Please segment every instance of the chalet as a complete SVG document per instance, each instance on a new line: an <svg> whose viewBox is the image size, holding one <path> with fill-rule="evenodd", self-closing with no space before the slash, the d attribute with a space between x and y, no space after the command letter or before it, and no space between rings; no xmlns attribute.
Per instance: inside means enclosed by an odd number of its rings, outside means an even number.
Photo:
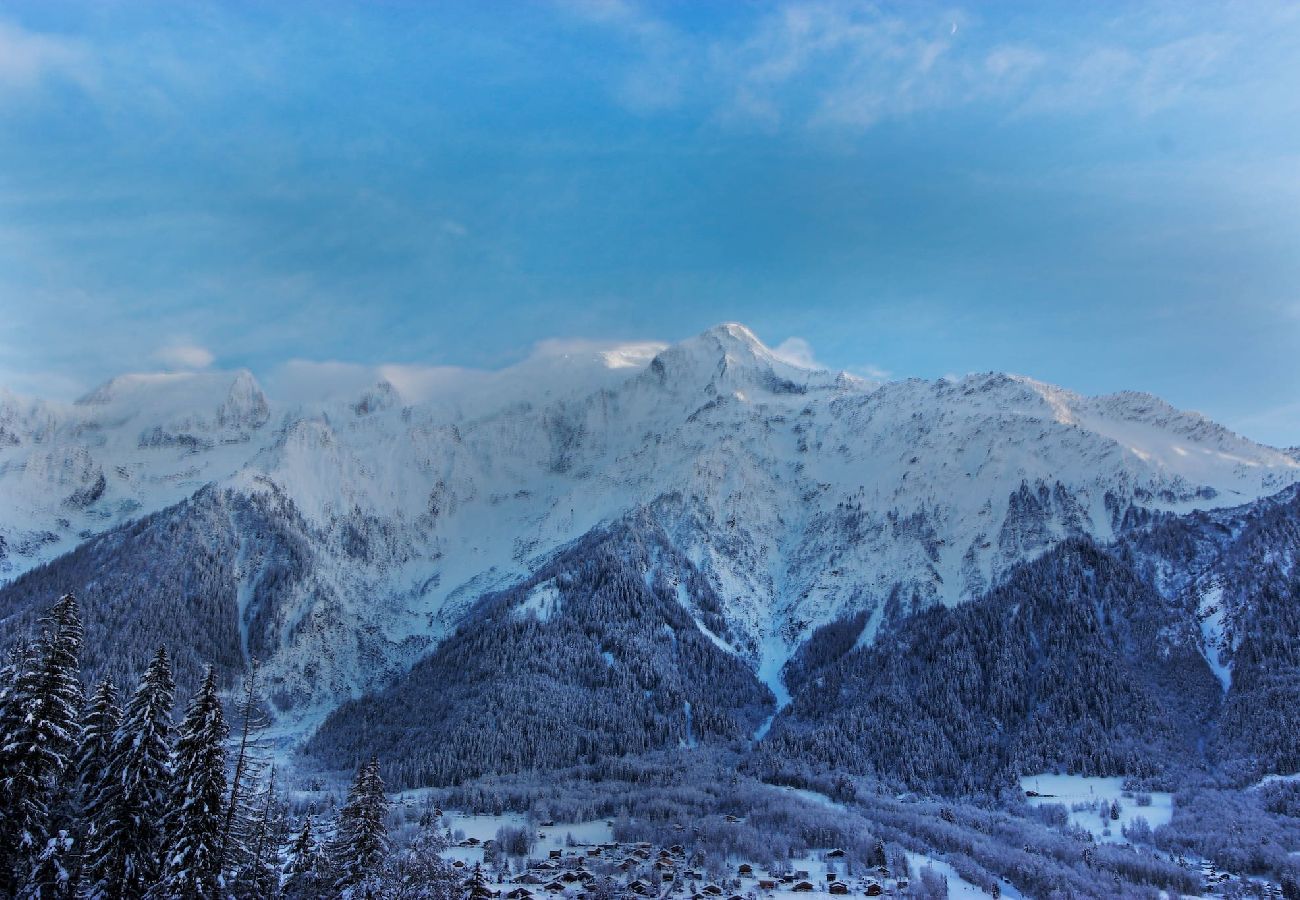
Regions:
<svg viewBox="0 0 1300 900"><path fill-rule="evenodd" d="M739 865L738 872L740 876L752 876L754 873L753 867L749 864L746 863Z"/></svg>
<svg viewBox="0 0 1300 900"><path fill-rule="evenodd" d="M563 882L556 880L545 885L545 890L556 893L564 892L566 890L566 886Z"/></svg>
<svg viewBox="0 0 1300 900"><path fill-rule="evenodd" d="M549 858L553 860L561 859L563 854L562 850L557 849L553 849L549 851Z"/></svg>
<svg viewBox="0 0 1300 900"><path fill-rule="evenodd" d="M665 849L661 849L657 854L658 858L662 860L671 858L672 854L669 850Z"/></svg>
<svg viewBox="0 0 1300 900"><path fill-rule="evenodd" d="M601 856L602 848L598 847L592 847L587 849L587 857L596 857Z"/></svg>
<svg viewBox="0 0 1300 900"><path fill-rule="evenodd" d="M794 879L808 879L810 876L808 871L804 870L795 870L793 873Z"/></svg>
<svg viewBox="0 0 1300 900"><path fill-rule="evenodd" d="M700 880L702 876L698 871L692 870L688 870L683 873L683 877L692 880Z"/></svg>
<svg viewBox="0 0 1300 900"><path fill-rule="evenodd" d="M646 895L649 891L649 885L639 879L636 879L629 883L626 888L628 892L639 895Z"/></svg>
<svg viewBox="0 0 1300 900"><path fill-rule="evenodd" d="M554 820L548 820L540 823L540 827L555 827L556 824Z"/></svg>
<svg viewBox="0 0 1300 900"><path fill-rule="evenodd" d="M454 868L462 868L465 866L465 862L461 860L456 860L451 863Z"/></svg>
<svg viewBox="0 0 1300 900"><path fill-rule="evenodd" d="M514 878L512 882L516 884L539 885L544 884L546 880L536 873L532 872L526 872Z"/></svg>
<svg viewBox="0 0 1300 900"><path fill-rule="evenodd" d="M831 883L837 881L838 879L837 873L833 871L827 871L826 876L826 882Z"/></svg>
<svg viewBox="0 0 1300 900"><path fill-rule="evenodd" d="M828 859L836 859L845 857L846 853L843 849L836 848L828 851L826 855Z"/></svg>
<svg viewBox="0 0 1300 900"><path fill-rule="evenodd" d="M728 898L728 900L745 900L739 895L733 895Z"/></svg>
<svg viewBox="0 0 1300 900"><path fill-rule="evenodd" d="M736 816L731 814L727 814L724 818L725 821L729 823L737 823L741 820Z"/></svg>
<svg viewBox="0 0 1300 900"><path fill-rule="evenodd" d="M883 887L879 883L873 882L868 884L865 890L865 895L870 897L881 896L883 895L884 891Z"/></svg>
<svg viewBox="0 0 1300 900"><path fill-rule="evenodd" d="M849 886L845 883L841 881L835 881L828 886L828 893L835 895L845 895L849 894Z"/></svg>
<svg viewBox="0 0 1300 900"><path fill-rule="evenodd" d="M723 894L723 889L717 885L713 884L709 884L702 889L704 894L712 896L719 896Z"/></svg>
<svg viewBox="0 0 1300 900"><path fill-rule="evenodd" d="M569 871L560 876L560 880L568 884L572 884L580 880L580 876L575 872Z"/></svg>
<svg viewBox="0 0 1300 900"><path fill-rule="evenodd" d="M675 863L670 859L660 859L655 862L654 867L662 872L663 871L672 871L675 867Z"/></svg>
<svg viewBox="0 0 1300 900"><path fill-rule="evenodd" d="M673 882L675 879L675 873L671 870L666 870L661 873L661 880L664 882Z"/></svg>
<svg viewBox="0 0 1300 900"><path fill-rule="evenodd" d="M793 886L792 891L797 892L812 892L814 889L813 885L808 881L804 880L798 882Z"/></svg>
<svg viewBox="0 0 1300 900"><path fill-rule="evenodd" d="M675 855L680 856L684 854L684 847L679 844L673 844L669 849L671 853Z"/></svg>
<svg viewBox="0 0 1300 900"><path fill-rule="evenodd" d="M761 879L758 882L758 888L765 890L775 890L778 885L778 881L771 878Z"/></svg>
<svg viewBox="0 0 1300 900"><path fill-rule="evenodd" d="M640 860L630 856L625 858L618 864L618 868L626 872L640 865Z"/></svg>
<svg viewBox="0 0 1300 900"><path fill-rule="evenodd" d="M521 887L517 887L504 895L506 900L529 900L534 895L527 888Z"/></svg>

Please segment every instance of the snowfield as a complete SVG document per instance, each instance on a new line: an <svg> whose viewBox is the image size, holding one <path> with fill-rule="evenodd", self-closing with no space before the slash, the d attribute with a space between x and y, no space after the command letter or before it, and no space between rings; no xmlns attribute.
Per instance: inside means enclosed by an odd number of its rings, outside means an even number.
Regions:
<svg viewBox="0 0 1300 900"><path fill-rule="evenodd" d="M676 345L546 344L519 365L498 372L392 367L371 373L371 383L281 383L282 397L266 393L249 372L125 375L72 404L0 394L0 579L12 579L97 534L188 498L205 485L299 516L309 575L269 620L254 623L259 565L255 535L239 535L239 626L245 646L260 638L276 644L262 667L278 688L276 712L302 734L341 699L383 686L435 646L483 593L513 584L590 530L637 510L649 512L722 599L729 635L718 643L744 660L785 704L781 667L819 625L860 610L869 614L860 642L872 641L892 595L951 605L979 595L1013 566L1076 534L1108 540L1130 509L1185 511L1242 504L1300 481L1300 461L1142 393L1089 398L1021 376L982 373L955 380L877 382L795 365L773 353L742 325L727 323ZM543 620L556 613L555 596L542 589L519 612ZM1217 640L1217 620L1206 614L1206 644ZM338 628L366 637L366 652L346 650L357 643Z"/></svg>
<svg viewBox="0 0 1300 900"><path fill-rule="evenodd" d="M1153 829L1170 822L1173 814L1172 794L1159 792L1140 792L1151 798L1150 806L1139 806L1133 792L1125 792L1122 777L1091 777L1068 775L1043 774L1021 777L1020 783L1030 805L1062 804L1069 812L1070 824L1086 830L1099 842L1126 843L1123 831L1140 817ZM1118 820L1107 815L1103 820L1100 811L1103 805L1109 808L1114 802L1120 806ZM1039 796L1027 796L1031 790Z"/></svg>

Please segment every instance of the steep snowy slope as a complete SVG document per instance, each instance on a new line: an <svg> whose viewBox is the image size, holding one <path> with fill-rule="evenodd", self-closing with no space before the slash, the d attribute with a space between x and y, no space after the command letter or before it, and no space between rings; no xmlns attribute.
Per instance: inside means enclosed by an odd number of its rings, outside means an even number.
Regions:
<svg viewBox="0 0 1300 900"><path fill-rule="evenodd" d="M783 697L776 673L792 651L816 626L857 610L866 614L865 642L887 618L938 602L951 604L981 594L1015 565L1076 534L1107 540L1134 509L1183 511L1240 504L1300 481L1300 461L1142 394L1087 398L1022 377L1002 375L882 384L792 365L773 354L741 325L723 325L675 346L554 347L503 373L392 370L378 383L345 396L282 404L266 397L247 373L124 377L71 406L0 397L0 562L8 579L121 522L176 503L212 481L221 496L288 512L309 548L311 575L267 605L249 559L257 535L235 535L236 613L244 639L265 646L281 712L327 709L344 696L381 686L449 633L481 594L520 582L593 528L640 510L720 596L731 648Z"/></svg>

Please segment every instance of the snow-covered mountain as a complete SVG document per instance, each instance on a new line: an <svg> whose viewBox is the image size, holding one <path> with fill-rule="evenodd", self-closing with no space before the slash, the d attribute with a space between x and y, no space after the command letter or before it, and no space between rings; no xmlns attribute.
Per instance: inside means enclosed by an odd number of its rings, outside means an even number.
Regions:
<svg viewBox="0 0 1300 900"><path fill-rule="evenodd" d="M385 683L428 651L484 592L519 582L594 528L632 514L647 516L720 598L730 640L723 641L783 699L779 668L818 625L863 610L868 641L884 620L933 603L953 604L979 595L1017 564L1074 535L1108 539L1141 509L1184 512L1238 505L1300 482L1300 461L1148 395L1131 393L1089 398L1017 375L985 374L950 380L879 383L793 364L770 351L745 327L729 323L673 346L554 347L505 372L398 371L363 390L313 400L268 398L249 372L122 376L71 405L0 395L0 577L10 581L90 540L111 540L127 554L137 533L97 536L150 513L188 519L191 532L230 549L222 563L236 583L231 603L243 652L257 647L273 680L278 710L306 716L331 708L341 698ZM681 573L656 571L646 577L677 582L687 609L693 602Z"/></svg>

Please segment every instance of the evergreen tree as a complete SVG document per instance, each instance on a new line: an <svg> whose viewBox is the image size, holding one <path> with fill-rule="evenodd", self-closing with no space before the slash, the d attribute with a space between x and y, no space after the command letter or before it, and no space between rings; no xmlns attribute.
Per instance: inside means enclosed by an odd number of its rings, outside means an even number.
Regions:
<svg viewBox="0 0 1300 900"><path fill-rule="evenodd" d="M88 703L82 718L82 727L75 762L75 783L82 807L88 806L93 788L102 781L107 768L114 736L120 724L122 713L117 704L117 691L111 681L105 679L98 684Z"/></svg>
<svg viewBox="0 0 1300 900"><path fill-rule="evenodd" d="M76 840L67 830L62 830L49 838L35 859L31 873L17 895L26 900L72 900L77 894L76 855L74 851Z"/></svg>
<svg viewBox="0 0 1300 900"><path fill-rule="evenodd" d="M5 813L0 820L0 889L12 893L27 880L37 857L44 854L51 834L50 807L62 794L79 730L78 722L82 699L77 660L84 640L76 599L69 593L56 603L43 622L43 631L32 653L10 671L11 683L0 703L0 807Z"/></svg>
<svg viewBox="0 0 1300 900"><path fill-rule="evenodd" d="M455 868L441 856L450 843L437 827L437 819L427 814L421 817L418 831L407 847L392 855L386 870L385 879L389 895L394 900L459 900L462 895Z"/></svg>
<svg viewBox="0 0 1300 900"><path fill-rule="evenodd" d="M281 895L289 900L312 900L324 895L327 883L324 876L325 862L322 849L313 831L311 817L307 815L300 830L288 850L286 860L282 870L282 880Z"/></svg>
<svg viewBox="0 0 1300 900"><path fill-rule="evenodd" d="M251 786L256 780L262 766L257 756L258 737L266 722L262 709L263 702L257 684L257 659L252 659L246 672L235 711L238 722L238 742L235 752L234 767L222 826L219 853L222 870L237 870L248 864L240 852L250 843L247 834L257 816L257 810L251 802Z"/></svg>
<svg viewBox="0 0 1300 900"><path fill-rule="evenodd" d="M332 854L338 870L336 886L341 890L356 889L379 872L387 854L388 845L385 820L387 809L387 801L377 759L373 758L360 767L345 804L340 812Z"/></svg>
<svg viewBox="0 0 1300 900"><path fill-rule="evenodd" d="M63 841L70 840L75 851L69 858L60 846L48 850L40 863L47 873L54 861L67 868L69 882L75 891L82 874L83 850L93 839L95 831L95 818L88 814L92 792L105 776L112 742L121 719L121 711L117 704L117 693L111 681L105 680L99 683L84 707L80 733L67 782L67 795L61 820L64 824Z"/></svg>
<svg viewBox="0 0 1300 900"><path fill-rule="evenodd" d="M175 749L172 804L163 824L162 878L151 892L151 896L171 898L204 898L217 896L223 884L219 860L221 829L225 810L226 764L225 743L228 733L218 692L215 670L209 665L201 687L192 701L182 722Z"/></svg>
<svg viewBox="0 0 1300 900"><path fill-rule="evenodd" d="M271 768L265 789L258 801L256 815L252 817L245 832L242 854L244 861L236 873L234 894L238 897L260 898L272 895L279 881L279 849L287 837L283 805L276 791L275 769Z"/></svg>
<svg viewBox="0 0 1300 900"><path fill-rule="evenodd" d="M161 827L171 799L172 769L170 759L171 712L174 700L174 684L166 651L160 647L126 707L121 724L115 732L106 768L92 792L87 814L94 823L94 835L88 846L85 880L88 896L110 900L138 897L158 879L160 865Z"/></svg>

